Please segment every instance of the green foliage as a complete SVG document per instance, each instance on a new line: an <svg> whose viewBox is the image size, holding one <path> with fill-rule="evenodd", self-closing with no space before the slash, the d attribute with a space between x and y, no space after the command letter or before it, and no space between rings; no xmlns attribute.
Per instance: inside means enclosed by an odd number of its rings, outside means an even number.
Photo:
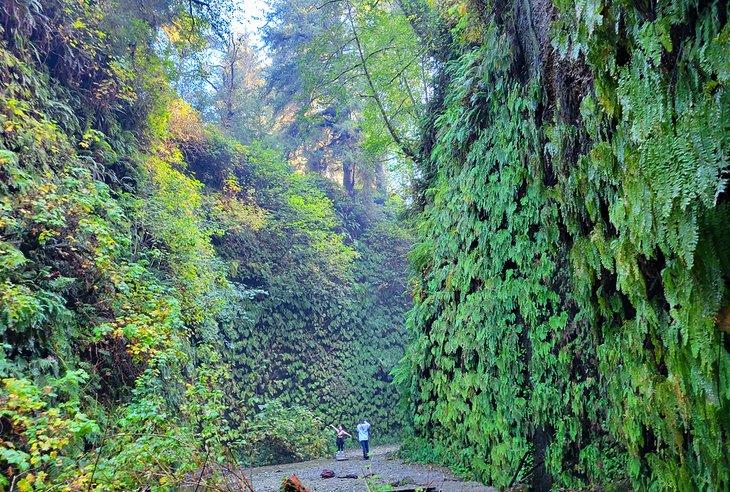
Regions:
<svg viewBox="0 0 730 492"><path fill-rule="evenodd" d="M367 197L349 199L337 185L312 173L297 174L278 153L253 145L248 148L248 165L240 171L240 199L244 199L247 189L255 189L250 195L266 215L266 221L258 228L230 230L222 237L218 252L229 262L232 281L259 291L225 308L222 315L227 344L232 348L231 363L239 374L246 374L256 394L265 401L276 398L286 405L298 405L311 409L328 423L339 422L352 429L359 418L366 415L373 424L375 438L395 434L399 426L395 391L390 385L389 371L402 355L403 337L402 321L406 308L404 254L409 238L392 216L374 210Z"/></svg>
<svg viewBox="0 0 730 492"><path fill-rule="evenodd" d="M605 20L572 19L559 27L579 30L579 36L569 44L570 50L584 52L596 78L596 94L583 100L581 111L594 147L580 158L575 180L586 185L573 191L576 201L583 201L591 229L586 238L576 242L572 260L576 272L576 289L591 290L609 276L615 277L615 286L605 288L593 299L583 298L583 311L601 325L604 341L597 347L602 372L611 375L606 386L613 404L607 414L613 433L625 443L629 455L628 474L638 487L666 489L722 489L729 484L727 448L728 389L723 382L728 356L726 336L715 319L727 302L728 268L724 243L716 241L729 230L715 218L727 215L726 181L729 152L727 50L728 36L727 7L716 2L702 7L682 3L661 7L650 21L637 8L625 13L616 6L604 9ZM599 59L597 49L617 40L630 57L627 63L617 64L618 53ZM630 21L625 32L616 33L609 20L625 14ZM615 121L619 125L615 132L606 131Z"/></svg>
<svg viewBox="0 0 730 492"><path fill-rule="evenodd" d="M264 462L320 456L329 448L323 418L349 423L366 414L383 435L396 432L395 394L388 373L402 355L405 296L403 255L409 239L394 217L394 207L375 205L385 194L341 188L320 174L296 172L279 154L254 143L246 147L227 136L231 131L204 124L200 116L174 95L171 79L182 87L183 58L198 56L226 25L217 15L231 6L226 0L202 3L168 0L145 3L122 1L99 5L93 2L11 0L0 5L0 314L0 489L45 490L52 485L67 490L172 490L206 469L203 486L232 475L242 459ZM252 115L232 116L221 110L225 126ZM245 109L232 91L224 101Z"/></svg>
<svg viewBox="0 0 730 492"><path fill-rule="evenodd" d="M210 124L172 93L170 79L184 69L169 64L206 48L205 38L221 27L212 11L200 12L198 4L161 0L150 6L124 0L107 5L61 0L41 3L18 0L0 5L0 244L0 464L2 487L41 491L52 484L70 490L173 490L202 468L212 472L201 479L211 484L238 466L239 459L263 462L314 457L327 451L330 439L322 432L324 417L350 422L367 413L384 435L397 429L389 370L403 354L401 319L405 311L404 263L398 259L408 241L389 210L374 205L372 193L354 199L335 184L315 173L296 173L278 153L254 144L247 148ZM374 371L358 357L377 359ZM228 3L210 2L208 10Z"/></svg>
<svg viewBox="0 0 730 492"><path fill-rule="evenodd" d="M413 18L403 12L403 2L377 2L350 0L319 5L312 0L280 0L271 3L264 37L272 58L268 81L273 91L274 113L282 123L282 146L296 166L341 179L344 187L351 195L355 188L374 186L384 190L385 166L398 171L389 177L401 175L409 177L412 170L409 162L415 155L420 123L429 99L429 89L432 61L426 54L431 47L419 42L412 25Z"/></svg>
<svg viewBox="0 0 730 492"><path fill-rule="evenodd" d="M141 183L139 195L131 205L135 209L137 220L136 225L141 232L151 235L156 241L152 246L156 246L176 281L176 289L186 307L185 320L194 324L200 323L207 313L214 312L217 308L216 301L209 297L216 285L224 282L223 273L215 262L211 236L219 232L211 225L203 203L202 184L178 171L173 166L183 164L179 157L174 155L167 161L152 155L145 164L149 173Z"/></svg>
<svg viewBox="0 0 730 492"><path fill-rule="evenodd" d="M229 370L221 359L215 314L221 303L215 298L229 288L211 242L216 230L207 218L215 216L200 183L182 174L183 160L168 131L165 105L169 91L162 65L145 38L153 26L132 17L106 35L116 11L105 14L90 4L75 2L5 2L0 10L3 26L12 30L12 37L4 30L0 52L1 78L5 89L0 97L0 257L0 356L1 484L22 490L42 490L52 484L72 490L127 490L147 484L158 490L172 487L199 466L208 452L227 460L225 449L238 441L236 430L219 416L236 408L225 389L233 384ZM114 34L134 31L140 46L115 45ZM149 144L143 152L138 138Z"/></svg>
<svg viewBox="0 0 730 492"><path fill-rule="evenodd" d="M557 486L577 487L629 478L636 488L651 490L720 490L728 487L728 343L724 320L730 276L726 245L718 238L728 237L726 188L729 150L727 72L728 10L722 3L673 3L650 9L636 3L555 2L560 14L553 28L553 44L565 59L525 79L524 61L511 47L509 24L522 4L490 5L494 18L469 10L467 23L455 7L455 37L462 41L445 70L444 103L433 125L435 140L422 169L427 178L412 264L417 268L409 327L414 339L396 375L417 436L435 440L477 477L504 487L526 470L543 466ZM549 70L579 70L583 59L590 79L588 92L553 95ZM524 456L532 456L532 467L522 465Z"/></svg>
<svg viewBox="0 0 730 492"><path fill-rule="evenodd" d="M400 374L401 384L408 385L415 428L443 442L454 462L468 466L478 477L502 485L509 484L523 455L529 451L536 427L551 426L554 436L549 464L558 470L572 466L564 457L569 452L577 456L594 443L592 433L578 433L582 420L600 420L602 404L583 400L597 389L592 374L570 375L570 364L582 362L581 343L565 309L572 300L558 282L567 275L559 260L559 212L549 190L539 178L541 173L534 113L539 97L536 83L524 86L509 78L510 52L498 36L485 35L496 39L454 61L449 68L451 80L443 112L436 123L441 133L431 156L440 173L428 192L433 204L424 211L420 231L423 243L412 256L421 269L415 287L416 305L408 322L416 338L404 360L413 376ZM573 473L592 473L588 480L600 480L599 474L575 460Z"/></svg>
<svg viewBox="0 0 730 492"><path fill-rule="evenodd" d="M231 451L243 445L241 433L234 429L225 415L233 408L225 393L231 376L218 351L210 346L201 346L196 353L202 359L186 383L179 406L170 406L169 396L172 392L170 386L181 382L169 380L181 358L188 356L183 352L161 354L137 380L132 401L117 410L115 426L102 435L93 460L87 460L74 479L74 486L93 486L95 490L124 490L142 483L152 483L160 490L166 490L180 484L208 461L222 463L236 459ZM206 477L211 483L220 476Z"/></svg>
<svg viewBox="0 0 730 492"><path fill-rule="evenodd" d="M261 464L270 464L283 463L306 460L322 456L329 450L331 442L329 438L329 433L324 430L326 426L316 414L304 407L298 405L286 406L279 400L272 400L261 406L260 410L252 421L247 446L252 454L254 462Z"/></svg>
<svg viewBox="0 0 730 492"><path fill-rule="evenodd" d="M48 476L47 470L49 466L59 467L70 466L82 454L73 448L78 446L86 435L99 431L98 424L86 416L80 409L78 386L86 382L89 376L82 370L68 371L62 378L50 380L48 386L40 388L28 379L3 378L3 401L0 418L13 427L15 433L20 439L15 442L9 442L0 449L0 459L15 471L9 474L20 490L33 490L35 486L42 489ZM0 476L0 486L5 487L10 485L8 478ZM70 448L70 453L65 452Z"/></svg>
<svg viewBox="0 0 730 492"><path fill-rule="evenodd" d="M357 45L362 49L362 58L338 57L332 68L320 73L319 78L327 77L319 86L334 80L334 84L351 97L353 93L371 95L362 99L362 114L363 146L369 154L378 157L390 152L403 152L405 146L410 153L415 148L419 129L428 101L432 60L427 55L429 43L424 44L415 34L410 20L401 9L400 2L367 2L348 2L351 7L352 22L346 30L349 37L357 36L357 43L345 51L355 54ZM387 125L390 124L400 142L395 141ZM343 71L347 72L347 77L335 78Z"/></svg>

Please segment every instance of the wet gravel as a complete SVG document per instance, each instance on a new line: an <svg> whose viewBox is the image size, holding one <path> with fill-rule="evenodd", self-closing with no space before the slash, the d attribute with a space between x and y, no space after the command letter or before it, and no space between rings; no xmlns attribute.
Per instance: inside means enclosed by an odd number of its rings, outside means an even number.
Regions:
<svg viewBox="0 0 730 492"><path fill-rule="evenodd" d="M254 468L245 473L252 478L252 484L256 492L278 492L283 477L296 474L303 484L313 492L366 492L367 480L382 485L388 484L396 486L405 485L430 485L443 492L496 492L496 489L474 482L463 482L447 469L441 467L404 463L393 456L398 446L382 446L371 449L371 460L363 460L360 450L350 449L346 451L347 460L323 459L306 462ZM329 469L335 472L335 478L322 479L320 475L323 469ZM344 475L356 475L360 478L343 478Z"/></svg>

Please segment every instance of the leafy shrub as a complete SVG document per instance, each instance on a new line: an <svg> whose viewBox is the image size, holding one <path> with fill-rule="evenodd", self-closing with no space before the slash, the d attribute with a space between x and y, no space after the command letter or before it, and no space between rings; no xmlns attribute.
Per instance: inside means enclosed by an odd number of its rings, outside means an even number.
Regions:
<svg viewBox="0 0 730 492"><path fill-rule="evenodd" d="M85 436L99 431L99 425L80 410L78 385L88 381L88 375L82 370L67 372L63 377L49 381L49 385L41 389L28 379L5 378L1 380L3 387L0 393L0 421L6 429L0 453L0 460L6 467L0 477L0 487L10 486L10 481L21 490L31 490L45 486L53 469L73 467L75 460L81 458Z"/></svg>
<svg viewBox="0 0 730 492"><path fill-rule="evenodd" d="M260 411L252 421L247 445L252 453L254 464L275 464L306 460L324 456L331 448L330 433L326 431L322 419L306 408L298 405L286 406L279 400L274 400L260 406Z"/></svg>

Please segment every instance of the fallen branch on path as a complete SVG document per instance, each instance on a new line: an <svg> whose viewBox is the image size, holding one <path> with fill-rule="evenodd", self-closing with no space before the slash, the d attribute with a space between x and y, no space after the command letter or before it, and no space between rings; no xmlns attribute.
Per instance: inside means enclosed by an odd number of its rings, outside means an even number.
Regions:
<svg viewBox="0 0 730 492"><path fill-rule="evenodd" d="M310 492L301 482L296 475L292 475L292 476L284 480L280 489L280 492Z"/></svg>
<svg viewBox="0 0 730 492"><path fill-rule="evenodd" d="M436 488L432 486L408 485L399 487L388 489L392 492L435 492Z"/></svg>

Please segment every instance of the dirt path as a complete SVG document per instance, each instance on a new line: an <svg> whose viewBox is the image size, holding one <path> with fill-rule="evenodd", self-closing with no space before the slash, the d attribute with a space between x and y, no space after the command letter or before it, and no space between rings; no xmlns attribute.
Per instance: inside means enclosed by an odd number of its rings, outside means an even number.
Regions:
<svg viewBox="0 0 730 492"><path fill-rule="evenodd" d="M351 449L346 450L347 460L322 459L306 462L255 468L251 471L255 492L278 492L282 477L296 474L304 485L314 492L365 492L367 488L366 479L340 478L351 473L360 477L369 474L375 475L368 480L373 480L380 485L430 485L443 492L496 492L496 489L473 482L464 482L457 478L447 468L405 463L393 457L398 446L382 446L371 449L371 460L364 461L359 450ZM329 469L335 472L335 478L323 479L319 476L323 469Z"/></svg>

